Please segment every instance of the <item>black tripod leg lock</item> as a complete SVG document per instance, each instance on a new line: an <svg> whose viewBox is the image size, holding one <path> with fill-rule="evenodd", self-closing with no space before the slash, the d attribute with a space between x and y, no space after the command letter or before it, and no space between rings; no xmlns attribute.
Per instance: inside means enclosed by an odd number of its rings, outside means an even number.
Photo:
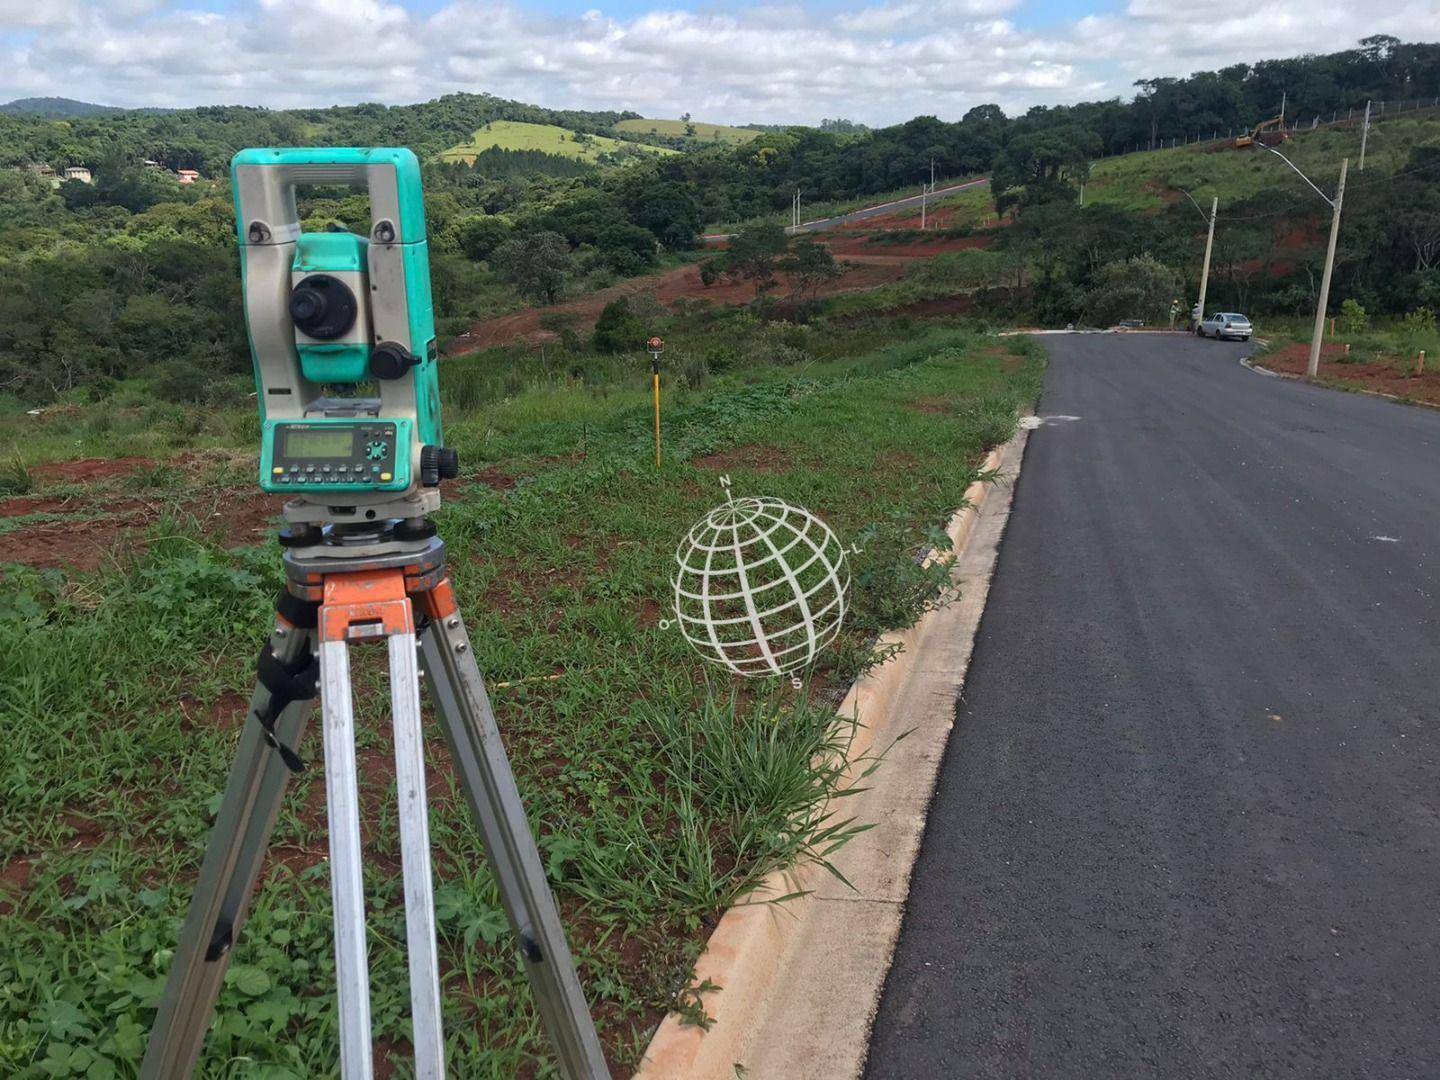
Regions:
<svg viewBox="0 0 1440 1080"><path fill-rule="evenodd" d="M316 696L319 673L318 658L307 648L288 663L279 660L268 641L260 652L257 663L258 680L270 694L264 710L257 710L255 714L262 728L267 744L278 752L287 768L294 773L304 771L306 764L293 749L280 741L275 733L275 725L284 709L294 702L311 700ZM283 591L277 604L277 613L296 628L307 629L317 626L319 604L302 600Z"/></svg>

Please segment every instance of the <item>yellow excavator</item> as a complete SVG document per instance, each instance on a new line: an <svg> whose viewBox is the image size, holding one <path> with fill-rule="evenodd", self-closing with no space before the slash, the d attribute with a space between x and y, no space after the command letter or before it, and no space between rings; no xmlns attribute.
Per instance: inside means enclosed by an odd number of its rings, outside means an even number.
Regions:
<svg viewBox="0 0 1440 1080"><path fill-rule="evenodd" d="M1234 139L1233 148L1238 149L1248 148L1258 142L1268 145L1274 145L1286 140L1289 136L1284 127L1284 116L1281 114L1260 122L1250 133L1243 133Z"/></svg>

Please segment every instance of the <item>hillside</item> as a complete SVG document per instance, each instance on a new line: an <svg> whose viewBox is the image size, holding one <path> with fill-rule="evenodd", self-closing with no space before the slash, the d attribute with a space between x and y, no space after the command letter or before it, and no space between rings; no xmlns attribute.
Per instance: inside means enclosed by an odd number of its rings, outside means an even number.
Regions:
<svg viewBox="0 0 1440 1080"><path fill-rule="evenodd" d="M689 138L701 143L713 143L719 145L739 145L752 141L759 136L760 131L697 121L650 119L631 119L615 124L614 131L632 135L657 135L662 137L680 139Z"/></svg>
<svg viewBox="0 0 1440 1080"><path fill-rule="evenodd" d="M1275 156L1259 149L1233 150L1224 141L1128 154L1094 161L1084 188L1084 204L1152 215L1185 201L1185 191L1208 209L1208 200L1218 196L1222 221L1230 209L1265 192L1283 193L1285 202L1271 209L1306 215L1323 206L1317 196ZM1278 149L1327 192L1333 192L1341 158L1351 158L1350 188L1400 170L1416 147L1440 141L1440 110L1426 110L1373 123L1367 140L1365 172L1358 170L1361 137L1358 125L1339 124L1295 131ZM945 202L953 225L979 227L997 224L992 193L975 188Z"/></svg>
<svg viewBox="0 0 1440 1080"><path fill-rule="evenodd" d="M49 119L64 119L115 114L125 110L116 107L102 105L61 97L31 97L12 100L0 106L0 115L25 116Z"/></svg>
<svg viewBox="0 0 1440 1080"><path fill-rule="evenodd" d="M474 131L468 140L446 148L437 155L440 161L472 163L477 155L487 150L534 151L595 163L608 154L640 153L658 155L676 153L667 148L574 131L559 125L495 120Z"/></svg>

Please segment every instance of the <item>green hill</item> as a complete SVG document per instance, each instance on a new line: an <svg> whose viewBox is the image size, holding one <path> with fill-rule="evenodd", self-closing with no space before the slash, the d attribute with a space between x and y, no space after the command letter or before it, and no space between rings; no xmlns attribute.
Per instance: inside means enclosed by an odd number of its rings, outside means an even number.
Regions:
<svg viewBox="0 0 1440 1080"><path fill-rule="evenodd" d="M1299 214L1323 208L1317 196L1281 160L1259 148L1237 150L1226 147L1223 141L1106 158L1095 162L1085 187L1085 204L1153 214L1184 200L1186 191L1208 212L1210 198L1219 197L1222 217L1228 206L1253 197L1265 189L1280 189ZM1278 149L1327 193L1333 193L1342 157L1350 157L1349 184L1353 185L1392 173L1403 166L1414 146L1440 140L1440 111L1429 110L1372 123L1366 147L1366 170L1358 171L1361 136L1358 125L1297 129ZM952 224L977 226L995 221L993 194L988 187L971 189L938 205L954 208Z"/></svg>
<svg viewBox="0 0 1440 1080"><path fill-rule="evenodd" d="M0 106L0 114L55 119L63 119L115 114L121 112L119 108L59 97L32 97L13 100Z"/></svg>
<svg viewBox="0 0 1440 1080"><path fill-rule="evenodd" d="M687 129L693 129L693 133L689 136L700 142L709 142L725 145L738 145L751 141L759 135L758 131L702 122L687 122L682 120L628 119L615 124L614 130L622 133L642 136L647 135L657 135L669 138L683 138L687 136Z"/></svg>
<svg viewBox="0 0 1440 1080"><path fill-rule="evenodd" d="M438 157L445 162L472 162L477 154L488 149L525 150L542 152L595 163L605 154L627 151L662 155L676 152L670 149L594 135L579 133L556 125L495 120L475 131L469 140L442 150Z"/></svg>
<svg viewBox="0 0 1440 1080"><path fill-rule="evenodd" d="M1265 187L1293 188L1298 200L1316 196L1279 158L1259 148L1235 150L1216 143L1190 146L1097 161L1085 190L1086 204L1108 204L1139 211L1157 210L1183 197L1184 190L1201 202L1218 195L1222 205L1248 198ZM1413 146L1440 138L1440 112L1431 111L1372 124L1366 147L1366 172L1358 172L1361 135L1358 125L1296 130L1278 149L1327 193L1333 193L1342 157L1350 157L1349 183L1395 171L1408 157Z"/></svg>

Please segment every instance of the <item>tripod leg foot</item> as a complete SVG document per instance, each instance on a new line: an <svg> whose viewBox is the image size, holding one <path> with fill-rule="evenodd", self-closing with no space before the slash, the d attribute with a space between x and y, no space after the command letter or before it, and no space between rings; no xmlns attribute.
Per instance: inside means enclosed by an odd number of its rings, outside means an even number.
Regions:
<svg viewBox="0 0 1440 1080"><path fill-rule="evenodd" d="M294 747L302 737L312 702L306 698L279 698L262 682L257 682L235 759L202 865L198 882L153 1027L140 1075L147 1080L172 1080L190 1075L198 1059L229 961L230 950L244 920L291 771L277 746ZM312 649L312 631L282 622L269 639L271 655L288 669L301 670ZM267 733L265 724L273 724L273 736Z"/></svg>
<svg viewBox="0 0 1440 1080"><path fill-rule="evenodd" d="M425 673L461 781L481 832L485 847L542 1019L556 1049L562 1075L573 1080L610 1076L548 884L483 682L458 610L434 617L422 632L421 642Z"/></svg>

